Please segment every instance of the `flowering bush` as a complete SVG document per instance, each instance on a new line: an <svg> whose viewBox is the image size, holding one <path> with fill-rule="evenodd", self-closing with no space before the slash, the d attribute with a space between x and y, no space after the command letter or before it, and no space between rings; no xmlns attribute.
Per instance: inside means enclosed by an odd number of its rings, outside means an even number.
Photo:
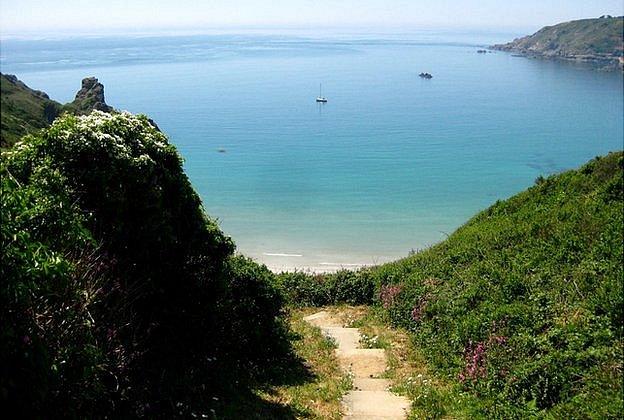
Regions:
<svg viewBox="0 0 624 420"><path fill-rule="evenodd" d="M234 244L204 212L201 202L182 170L182 159L164 135L144 117L127 113L107 114L96 111L85 117L65 116L56 120L49 129L24 139L2 155L2 284L0 291L0 357L3 361L0 391L3 406L8 402L25 417L41 416L100 417L167 416L178 405L209 409L215 400L208 397L244 378L257 373L288 351L281 316L281 300L272 286L273 274L249 261L242 261L233 256Z"/></svg>
<svg viewBox="0 0 624 420"><path fill-rule="evenodd" d="M420 322L424 314L424 312L427 306L427 299L423 297L423 298L419 299L418 303L414 306L411 312L411 316L412 320L416 323Z"/></svg>
<svg viewBox="0 0 624 420"><path fill-rule="evenodd" d="M382 305L385 309L389 309L394 304L397 297L401 292L404 286L400 285L394 285L391 284L387 285L382 285L379 292L379 300L381 301Z"/></svg>
<svg viewBox="0 0 624 420"><path fill-rule="evenodd" d="M485 341L474 343L471 340L466 347L464 354L465 365L463 370L459 373L458 377L461 382L475 382L480 379L484 379L488 376L487 363L487 359L488 351L495 346L503 346L507 341L506 337L499 335L490 335L487 341Z"/></svg>

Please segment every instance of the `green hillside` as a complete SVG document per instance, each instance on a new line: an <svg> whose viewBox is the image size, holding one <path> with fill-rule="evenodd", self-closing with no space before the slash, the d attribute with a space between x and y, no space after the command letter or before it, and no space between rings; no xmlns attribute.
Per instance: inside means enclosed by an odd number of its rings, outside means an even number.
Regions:
<svg viewBox="0 0 624 420"><path fill-rule="evenodd" d="M31 89L15 77L10 75L0 74L0 96L1 116L0 147L6 147L14 143L21 137L26 134L48 126L59 114L62 108L61 104L49 99L48 95L42 92Z"/></svg>
<svg viewBox="0 0 624 420"><path fill-rule="evenodd" d="M593 160L580 169L537 180L535 186L478 214L441 244L402 260L358 272L344 272L327 276L311 276L300 273L279 275L279 284L292 303L319 304L370 302L380 306L390 321L411 331L414 342L438 374L451 380L461 392L474 397L470 406L462 410L467 416L516 418L534 415L561 418L615 418L622 410L623 257L624 221L623 179L624 163L622 151Z"/></svg>
<svg viewBox="0 0 624 420"><path fill-rule="evenodd" d="M106 104L104 98L104 87L95 77L87 77L82 80L82 87L77 93L74 101L63 105L50 99L46 93L30 88L15 76L0 73L0 97L1 111L0 148L8 148L23 136L49 126L62 113L81 115L89 114L93 109L113 113L114 109Z"/></svg>
<svg viewBox="0 0 624 420"><path fill-rule="evenodd" d="M624 54L624 17L602 17L595 19L586 19L567 22L545 27L532 35L517 39L510 43L492 46L494 49L517 52L532 56L573 60L592 61L601 66L609 66L616 68L622 64L620 59Z"/></svg>

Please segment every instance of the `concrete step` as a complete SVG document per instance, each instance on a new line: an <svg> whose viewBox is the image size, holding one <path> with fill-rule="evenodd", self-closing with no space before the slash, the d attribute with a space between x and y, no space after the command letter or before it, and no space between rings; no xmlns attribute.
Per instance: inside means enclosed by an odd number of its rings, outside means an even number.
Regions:
<svg viewBox="0 0 624 420"><path fill-rule="evenodd" d="M386 391L391 386L391 382L387 379L369 378L357 377L353 379L353 390L358 391Z"/></svg>
<svg viewBox="0 0 624 420"><path fill-rule="evenodd" d="M354 420L401 420L406 418L410 403L408 399L395 395L388 391L390 380L376 378L384 372L387 366L385 351L381 349L365 349L359 348L360 335L359 329L341 327L338 317L332 316L328 311L321 311L304 318L307 322L320 328L325 335L334 339L337 345L336 355L342 368L349 371L353 374L353 390L348 392L343 398L342 402L345 419Z"/></svg>
<svg viewBox="0 0 624 420"><path fill-rule="evenodd" d="M387 365L385 353L383 349L358 349L344 350L338 349L336 353L337 356L341 365L351 371L356 378L367 378L376 377L382 374L386 369Z"/></svg>
<svg viewBox="0 0 624 420"><path fill-rule="evenodd" d="M373 418L404 419L410 406L410 402L407 398L395 395L386 391L350 391L343 397L343 406L345 414L345 418L351 418L348 416L367 416Z"/></svg>
<svg viewBox="0 0 624 420"><path fill-rule="evenodd" d="M324 334L332 338L336 342L338 347L341 351L345 351L357 349L359 346L360 337L359 330L356 328L330 327L322 327L321 329Z"/></svg>

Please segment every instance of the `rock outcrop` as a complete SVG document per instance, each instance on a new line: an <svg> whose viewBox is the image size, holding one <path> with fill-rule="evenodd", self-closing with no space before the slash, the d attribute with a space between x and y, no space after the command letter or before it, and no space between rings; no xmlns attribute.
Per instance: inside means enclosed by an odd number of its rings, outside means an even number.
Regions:
<svg viewBox="0 0 624 420"><path fill-rule="evenodd" d="M1 109L0 149L9 147L25 135L50 125L56 117L65 112L82 115L89 114L93 109L108 112L114 112L113 108L105 103L104 86L94 77L83 78L81 88L76 95L75 100L64 105L50 99L46 93L30 88L14 75L0 73L0 83L1 93L0 97ZM153 126L157 128L156 124L150 121Z"/></svg>
<svg viewBox="0 0 624 420"><path fill-rule="evenodd" d="M75 98L72 104L79 113L90 113L93 109L105 112L109 112L113 111L113 108L106 104L105 100L103 84L99 83L97 78L93 77L87 77L82 80L82 87L77 93Z"/></svg>

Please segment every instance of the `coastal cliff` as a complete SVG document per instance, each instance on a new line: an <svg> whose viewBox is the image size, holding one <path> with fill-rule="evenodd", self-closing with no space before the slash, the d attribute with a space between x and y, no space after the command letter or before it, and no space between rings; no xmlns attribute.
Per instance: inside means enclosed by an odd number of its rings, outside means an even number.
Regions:
<svg viewBox="0 0 624 420"><path fill-rule="evenodd" d="M0 134L0 145L4 148L13 144L24 135L49 126L58 116L65 112L73 114L88 114L95 109L105 112L113 112L113 108L106 104L104 97L104 86L94 77L87 77L82 80L82 87L78 92L74 101L64 105L51 99L45 92L32 89L13 75L0 74L1 127Z"/></svg>
<svg viewBox="0 0 624 420"><path fill-rule="evenodd" d="M490 47L497 50L513 52L535 58L554 59L588 63L602 70L622 70L624 65L623 51L624 35L624 17L603 16L599 18L578 20L545 27L532 35L516 39L508 44L498 44Z"/></svg>

